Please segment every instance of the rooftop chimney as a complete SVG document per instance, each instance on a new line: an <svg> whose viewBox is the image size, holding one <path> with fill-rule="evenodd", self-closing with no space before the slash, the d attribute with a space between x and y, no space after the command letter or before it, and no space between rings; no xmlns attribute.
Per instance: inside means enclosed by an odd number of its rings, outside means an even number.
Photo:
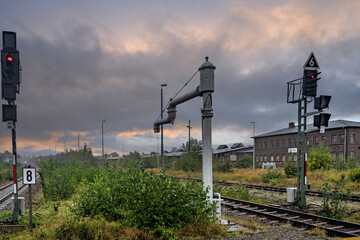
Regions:
<svg viewBox="0 0 360 240"><path fill-rule="evenodd" d="M289 128L295 128L295 123L294 122L290 122L289 124Z"/></svg>

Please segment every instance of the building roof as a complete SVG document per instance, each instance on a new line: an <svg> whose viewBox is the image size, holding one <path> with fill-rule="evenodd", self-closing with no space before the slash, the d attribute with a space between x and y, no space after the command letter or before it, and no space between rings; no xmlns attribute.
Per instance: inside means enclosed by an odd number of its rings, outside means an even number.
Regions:
<svg viewBox="0 0 360 240"><path fill-rule="evenodd" d="M347 128L352 127L360 127L360 122L351 121L343 120L335 120L333 121L329 121L328 127L324 128L327 129ZM262 137L272 136L290 134L296 134L298 130L297 126L293 127L295 128L286 128L271 132L255 136L255 138ZM306 132L320 131L319 130L318 128L313 126L313 124L307 124L306 128Z"/></svg>

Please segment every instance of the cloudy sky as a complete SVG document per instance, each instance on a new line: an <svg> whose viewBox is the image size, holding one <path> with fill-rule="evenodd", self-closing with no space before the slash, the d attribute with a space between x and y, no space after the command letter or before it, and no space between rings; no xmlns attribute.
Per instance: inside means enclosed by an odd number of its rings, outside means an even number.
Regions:
<svg viewBox="0 0 360 240"><path fill-rule="evenodd" d="M183 1L131 1L107 0L103 1L77 0L47 1L33 0L29 1L0 1L0 31L16 31L22 69L21 93L17 98L18 111L17 138L18 152L23 155L55 153L64 150L64 141L67 148L77 148L79 133L81 146L86 142L97 154L101 154L101 121L106 120L104 127L105 152L158 151L160 135L152 132L153 124L160 114L160 85L166 83L164 90L164 105L178 92L203 63L206 55L215 66L215 91L213 95L213 145L238 142L251 144L252 121L256 122L256 135L286 127L290 121L297 121L297 105L286 103L287 82L302 76L304 64L311 52L315 53L322 72L317 93L332 95L330 107L331 119L343 119L360 121L359 103L360 99L360 14L360 0L287 1L283 0L267 1L219 1L215 0ZM197 98L179 106L175 125L164 125L164 149L181 146L188 138L187 123L191 120L193 138L201 139L201 98ZM11 132L3 122L0 127L0 151L11 150ZM191 91L199 85L199 72L182 91L180 95Z"/></svg>

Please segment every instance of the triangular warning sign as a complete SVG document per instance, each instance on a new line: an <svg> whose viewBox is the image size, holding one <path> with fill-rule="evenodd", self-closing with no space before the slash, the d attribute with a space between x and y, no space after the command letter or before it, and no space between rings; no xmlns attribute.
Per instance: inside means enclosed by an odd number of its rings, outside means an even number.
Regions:
<svg viewBox="0 0 360 240"><path fill-rule="evenodd" d="M306 62L303 68L318 69L320 68L315 56L313 52L312 51Z"/></svg>

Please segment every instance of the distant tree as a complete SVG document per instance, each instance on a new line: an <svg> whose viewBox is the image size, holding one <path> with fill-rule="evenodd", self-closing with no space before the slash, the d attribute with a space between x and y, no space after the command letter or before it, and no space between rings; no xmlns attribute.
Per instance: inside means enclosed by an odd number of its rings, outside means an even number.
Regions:
<svg viewBox="0 0 360 240"><path fill-rule="evenodd" d="M190 140L190 152L199 152L202 146L202 143L200 139L200 141L196 139L192 138ZM184 152L188 152L189 146L189 141L186 141L188 142L182 144L181 148Z"/></svg>
<svg viewBox="0 0 360 240"><path fill-rule="evenodd" d="M309 170L323 169L326 170L330 169L332 165L332 157L331 152L329 147L325 146L321 143L316 147L312 148L309 153L308 156L307 162Z"/></svg>
<svg viewBox="0 0 360 240"><path fill-rule="evenodd" d="M252 167L253 161L253 160L252 156L251 156L247 154L245 154L241 159L237 161L235 166L238 168L247 168Z"/></svg>

